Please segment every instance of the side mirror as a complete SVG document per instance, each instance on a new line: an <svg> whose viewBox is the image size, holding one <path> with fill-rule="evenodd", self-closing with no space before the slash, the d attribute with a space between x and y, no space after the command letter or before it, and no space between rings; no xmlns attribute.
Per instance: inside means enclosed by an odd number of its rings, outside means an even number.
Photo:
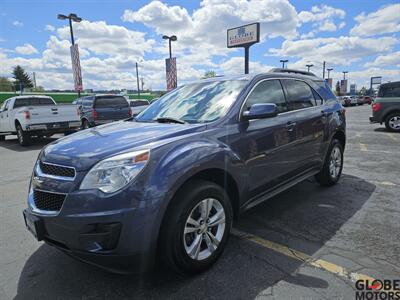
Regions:
<svg viewBox="0 0 400 300"><path fill-rule="evenodd" d="M252 105L248 111L244 111L242 115L243 120L260 119L274 117L278 114L278 110L276 105L272 103L257 103Z"/></svg>

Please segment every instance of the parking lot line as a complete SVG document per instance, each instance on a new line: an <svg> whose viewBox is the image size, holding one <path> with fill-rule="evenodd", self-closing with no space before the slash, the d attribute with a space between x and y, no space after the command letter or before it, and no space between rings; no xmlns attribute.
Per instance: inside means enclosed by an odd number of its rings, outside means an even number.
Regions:
<svg viewBox="0 0 400 300"><path fill-rule="evenodd" d="M392 133L387 133L388 136L394 141L398 141L398 138Z"/></svg>
<svg viewBox="0 0 400 300"><path fill-rule="evenodd" d="M270 241L249 233L244 232L234 228L233 227L232 232L233 235L242 239L250 241L258 245L289 257L303 262L307 264L326 271L351 281L351 282L355 282L358 280L367 280L372 283L375 279L367 275L362 274L354 272L350 272L343 267L321 259L315 259L307 254L293 249L283 245ZM383 292L389 292L388 290Z"/></svg>
<svg viewBox="0 0 400 300"><path fill-rule="evenodd" d="M365 151L364 152L369 150L367 149L366 145L360 142L359 144L361 151Z"/></svg>

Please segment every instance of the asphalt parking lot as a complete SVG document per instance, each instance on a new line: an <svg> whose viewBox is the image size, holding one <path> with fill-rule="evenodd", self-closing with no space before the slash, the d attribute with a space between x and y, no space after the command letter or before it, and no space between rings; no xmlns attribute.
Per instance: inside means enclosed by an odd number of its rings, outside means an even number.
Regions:
<svg viewBox="0 0 400 300"><path fill-rule="evenodd" d="M14 137L0 143L0 299L130 299L134 298L173 299L355 299L355 278L400 279L400 135L386 131L383 126L369 123L370 106L365 106L347 108L347 141L343 174L340 183L330 188L322 188L311 178L245 213L237 223L226 250L220 260L210 271L191 278L183 278L163 269L158 269L149 277L114 275L77 261L42 243L38 243L25 228L21 212L26 205L27 188L33 165L40 150L49 140L40 140L28 148L21 148Z"/></svg>

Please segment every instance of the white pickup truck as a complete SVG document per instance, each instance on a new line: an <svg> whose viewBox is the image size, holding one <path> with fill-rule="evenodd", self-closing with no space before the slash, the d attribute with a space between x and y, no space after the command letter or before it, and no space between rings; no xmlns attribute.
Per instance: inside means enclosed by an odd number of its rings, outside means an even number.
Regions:
<svg viewBox="0 0 400 300"><path fill-rule="evenodd" d="M6 135L16 134L19 142L23 147L29 145L32 136L41 137L45 136L48 137L56 133L63 133L67 134L78 130L81 124L79 116L75 105L57 105L51 97L34 95L28 95L13 97L5 100L0 109L0 141L4 141Z"/></svg>

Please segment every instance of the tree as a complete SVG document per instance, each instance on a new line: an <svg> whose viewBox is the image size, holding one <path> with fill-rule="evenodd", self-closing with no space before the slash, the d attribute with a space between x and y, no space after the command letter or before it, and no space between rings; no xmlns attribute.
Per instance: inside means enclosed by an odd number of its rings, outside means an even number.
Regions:
<svg viewBox="0 0 400 300"><path fill-rule="evenodd" d="M339 96L340 94L340 84L338 80L335 87L335 89L336 95Z"/></svg>
<svg viewBox="0 0 400 300"><path fill-rule="evenodd" d="M359 94L361 96L363 96L367 94L367 88L364 86L360 89Z"/></svg>
<svg viewBox="0 0 400 300"><path fill-rule="evenodd" d="M206 71L204 74L203 78L211 78L216 76L216 72L212 70L208 70L210 71Z"/></svg>
<svg viewBox="0 0 400 300"><path fill-rule="evenodd" d="M0 91L10 92L13 91L13 84L8 78L4 77L0 77Z"/></svg>
<svg viewBox="0 0 400 300"><path fill-rule="evenodd" d="M31 79L29 76L21 66L17 65L14 69L13 72L13 76L15 80L16 90L18 90L26 88L32 88L33 86L33 84Z"/></svg>

